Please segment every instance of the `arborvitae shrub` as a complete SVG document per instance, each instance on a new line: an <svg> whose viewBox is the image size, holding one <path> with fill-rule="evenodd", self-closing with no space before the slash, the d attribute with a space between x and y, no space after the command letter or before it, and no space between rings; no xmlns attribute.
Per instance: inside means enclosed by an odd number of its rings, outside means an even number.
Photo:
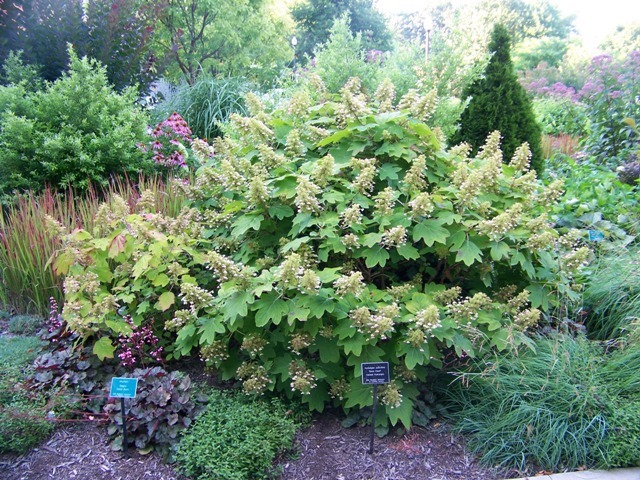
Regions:
<svg viewBox="0 0 640 480"><path fill-rule="evenodd" d="M542 170L541 129L537 123L531 102L525 90L518 81L510 56L510 40L508 32L503 26L497 25L494 29L489 47L492 56L483 75L466 88L462 98L471 98L469 104L462 114L460 129L452 138L452 144L468 142L476 153L490 133L497 130L502 134L502 150L506 159L510 158L522 143L528 142L532 153L531 165L539 174Z"/></svg>

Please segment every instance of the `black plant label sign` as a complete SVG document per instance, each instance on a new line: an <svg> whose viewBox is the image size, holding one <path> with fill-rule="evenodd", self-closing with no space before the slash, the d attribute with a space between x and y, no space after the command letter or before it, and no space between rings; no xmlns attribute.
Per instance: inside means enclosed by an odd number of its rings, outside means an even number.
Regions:
<svg viewBox="0 0 640 480"><path fill-rule="evenodd" d="M362 383L367 384L374 385L390 383L390 371L388 362L370 362L361 364L362 372Z"/></svg>

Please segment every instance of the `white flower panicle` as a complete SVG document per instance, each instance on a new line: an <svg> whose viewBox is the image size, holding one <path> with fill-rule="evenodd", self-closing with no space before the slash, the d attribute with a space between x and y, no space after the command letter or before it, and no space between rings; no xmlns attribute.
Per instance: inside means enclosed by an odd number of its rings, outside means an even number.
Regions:
<svg viewBox="0 0 640 480"><path fill-rule="evenodd" d="M332 155L328 154L321 158L316 165L313 171L313 179L319 186L323 187L328 184L329 178L333 175L333 171L336 162Z"/></svg>
<svg viewBox="0 0 640 480"><path fill-rule="evenodd" d="M529 170L530 162L532 155L528 142L526 142L519 146L516 150L508 166L515 168L516 172L521 172L523 173Z"/></svg>
<svg viewBox="0 0 640 480"><path fill-rule="evenodd" d="M353 77L348 81L340 91L341 101L336 108L336 114L339 124L344 125L350 119L358 118L369 114L370 110L367 104L367 97L362 93L360 79L357 77Z"/></svg>
<svg viewBox="0 0 640 480"><path fill-rule="evenodd" d="M491 240L496 241L504 237L509 231L514 229L519 224L523 210L523 205L520 203L516 203L506 210L492 219L479 222L478 226L478 230L482 233L488 236Z"/></svg>
<svg viewBox="0 0 640 480"><path fill-rule="evenodd" d="M441 327L440 314L438 307L434 305L431 305L426 308L419 311L415 314L415 324L417 328L419 328L427 333L436 328Z"/></svg>
<svg viewBox="0 0 640 480"><path fill-rule="evenodd" d="M220 283L222 283L239 278L242 274L243 266L235 262L231 259L215 251L209 251L206 258L207 269L212 270Z"/></svg>
<svg viewBox="0 0 640 480"><path fill-rule="evenodd" d="M426 158L424 155L420 155L413 160L412 163L403 180L404 185L411 191L420 191L426 188L427 184L424 173L426 168Z"/></svg>
<svg viewBox="0 0 640 480"><path fill-rule="evenodd" d="M389 112L393 111L393 103L395 99L395 87L393 83L386 77L379 85L376 90L374 94L374 98L377 103L378 101L378 113L382 113Z"/></svg>
<svg viewBox="0 0 640 480"><path fill-rule="evenodd" d="M297 391L303 395L309 395L316 386L316 378L313 372L304 365L298 362L292 362L289 369L292 380L290 384L292 391Z"/></svg>
<svg viewBox="0 0 640 480"><path fill-rule="evenodd" d="M243 381L243 392L248 395L259 395L263 393L269 384L270 380L265 367L256 363L250 362L248 363L244 363L236 370L236 376Z"/></svg>
<svg viewBox="0 0 640 480"><path fill-rule="evenodd" d="M380 245L387 249L400 246L405 245L407 240L407 234L406 229L403 225L399 225L388 230L383 233L382 238Z"/></svg>
<svg viewBox="0 0 640 480"><path fill-rule="evenodd" d="M288 134L286 138L285 147L285 152L288 156L293 157L300 157L304 155L306 151L306 147L302 141L301 134L299 130L294 127Z"/></svg>
<svg viewBox="0 0 640 480"><path fill-rule="evenodd" d="M336 295L343 298L346 294L351 294L357 297L363 292L366 286L361 272L357 271L351 273L348 275L344 275L335 280L333 285Z"/></svg>
<svg viewBox="0 0 640 480"><path fill-rule="evenodd" d="M390 187L385 187L375 198L375 213L378 215L392 215L396 200L396 196L394 190Z"/></svg>
<svg viewBox="0 0 640 480"><path fill-rule="evenodd" d="M299 213L307 213L316 214L322 211L322 207L317 197L321 192L320 187L312 182L310 179L303 175L298 175L297 182L295 204Z"/></svg>
<svg viewBox="0 0 640 480"><path fill-rule="evenodd" d="M361 224L363 218L362 211L362 207L358 204L354 203L345 209L340 215L340 221L342 228L347 228L359 225Z"/></svg>
<svg viewBox="0 0 640 480"><path fill-rule="evenodd" d="M417 195L414 199L409 202L409 206L411 209L411 218L418 218L422 217L429 218L434 210L435 206L429 193L424 192Z"/></svg>
<svg viewBox="0 0 640 480"><path fill-rule="evenodd" d="M375 158L361 159L357 159L353 158L350 164L355 168L359 168L360 170L358 174L352 183L352 186L355 191L369 197L374 188L374 181L377 174L377 161Z"/></svg>

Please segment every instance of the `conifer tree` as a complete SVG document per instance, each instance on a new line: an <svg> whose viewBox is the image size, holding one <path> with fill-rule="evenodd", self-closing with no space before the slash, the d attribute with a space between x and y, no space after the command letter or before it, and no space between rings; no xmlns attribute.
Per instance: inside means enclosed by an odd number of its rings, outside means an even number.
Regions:
<svg viewBox="0 0 640 480"><path fill-rule="evenodd" d="M495 25L489 46L492 56L483 76L466 88L462 97L471 99L461 117L460 130L451 138L452 144L467 142L472 146L475 152L485 143L488 135L495 130L501 131L502 139L502 147L505 162L508 162L515 151L522 143L528 142L532 153L531 165L539 174L542 169L541 130L535 119L531 102L525 90L518 82L510 55L510 38L505 26Z"/></svg>

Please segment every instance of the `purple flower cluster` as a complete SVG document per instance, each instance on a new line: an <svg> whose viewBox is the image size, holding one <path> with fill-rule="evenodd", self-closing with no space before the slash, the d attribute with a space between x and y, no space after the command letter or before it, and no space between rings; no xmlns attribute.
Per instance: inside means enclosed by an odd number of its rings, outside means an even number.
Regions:
<svg viewBox="0 0 640 480"><path fill-rule="evenodd" d="M133 330L132 334L128 336L121 334L118 339L120 352L118 355L121 361L122 366L127 367L134 367L138 361L145 368L145 356L150 357L154 362L163 363L162 355L163 347L158 346L159 340L151 328L152 321L146 325L138 326L134 323L130 316L124 316L125 320Z"/></svg>
<svg viewBox="0 0 640 480"><path fill-rule="evenodd" d="M174 112L168 118L157 125L151 132L152 141L148 145L143 147L145 151L151 151L153 155L153 159L156 163L170 168L186 166L186 160L184 154L184 143L190 145L192 141L191 131L187 123L178 113Z"/></svg>

